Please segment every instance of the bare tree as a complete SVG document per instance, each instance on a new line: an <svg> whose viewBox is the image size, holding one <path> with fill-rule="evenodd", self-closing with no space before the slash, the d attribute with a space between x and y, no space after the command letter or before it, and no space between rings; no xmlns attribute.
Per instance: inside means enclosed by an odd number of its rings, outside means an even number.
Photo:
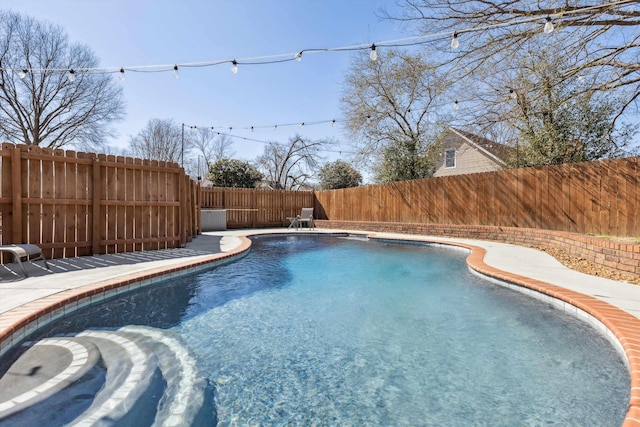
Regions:
<svg viewBox="0 0 640 427"><path fill-rule="evenodd" d="M272 182L276 189L298 189L308 184L320 160L319 152L322 147L329 143L325 141L320 141L305 140L301 136L297 135L289 140L289 144L279 144L275 142L269 143L265 148L263 155L257 159L258 166L262 171L268 180Z"/></svg>
<svg viewBox="0 0 640 427"><path fill-rule="evenodd" d="M223 159L227 159L233 157L235 153L231 149L233 142L229 136L215 132L207 128L199 128L188 137L190 146L195 154L202 157L206 166Z"/></svg>
<svg viewBox="0 0 640 427"><path fill-rule="evenodd" d="M188 142L182 138L182 128L172 120L168 119L150 119L145 128L136 135L130 138L129 147L129 152L131 156L147 159L174 162L180 162L183 146L181 145Z"/></svg>
<svg viewBox="0 0 640 427"><path fill-rule="evenodd" d="M450 83L436 73L436 69L424 60L421 54L392 50L388 50L375 61L370 60L368 55L360 54L355 56L351 68L346 77L342 100L342 108L348 128L359 147L363 157L378 156L374 160L379 181L391 181L419 178L432 175L433 169L425 160L431 144L442 130L447 119L438 105L441 96ZM393 170L393 174L381 173Z"/></svg>
<svg viewBox="0 0 640 427"><path fill-rule="evenodd" d="M628 148L637 127L620 121L616 126L616 116L624 102L619 93L604 93L599 91L583 90L585 81L561 78L567 65L563 58L552 52L542 51L540 55L530 54L519 63L517 80L513 82L512 99L506 104L511 107L508 111L509 120L518 131L520 142L524 142L524 149L516 160L516 166L534 166L582 161L591 161L603 158L619 157L630 152Z"/></svg>
<svg viewBox="0 0 640 427"><path fill-rule="evenodd" d="M82 70L98 67L99 60L88 46L70 43L67 36L60 27L11 12L0 12L0 136L14 142L57 148L70 145L83 149L93 149L104 144L107 138L114 135L109 125L113 122L122 119L124 112L121 89L109 74Z"/></svg>
<svg viewBox="0 0 640 427"><path fill-rule="evenodd" d="M403 13L399 16L386 13L387 18L404 22L416 26L422 34L447 34L424 40L425 45L442 52L440 65L459 72L459 78L468 87L479 75L486 77L509 67L510 61L503 62L519 55L523 46L534 43L541 47L551 47L562 56L567 63L558 78L562 80L571 79L587 80L590 84L584 86L583 91L617 92L624 100L613 118L614 123L640 95L640 63L637 59L640 54L640 11L637 7L637 0L603 2L599 4L583 0L542 0L533 2L526 0L501 1L495 0L404 0ZM460 46L454 49L450 46L455 33ZM503 91L509 89L496 85L495 89Z"/></svg>
<svg viewBox="0 0 640 427"><path fill-rule="evenodd" d="M199 128L183 125L185 144L188 154L184 160L183 165L188 174L199 180L206 179L207 172L213 164L224 159L229 159L236 154L231 148L233 144L231 138L227 135L216 132L209 128Z"/></svg>

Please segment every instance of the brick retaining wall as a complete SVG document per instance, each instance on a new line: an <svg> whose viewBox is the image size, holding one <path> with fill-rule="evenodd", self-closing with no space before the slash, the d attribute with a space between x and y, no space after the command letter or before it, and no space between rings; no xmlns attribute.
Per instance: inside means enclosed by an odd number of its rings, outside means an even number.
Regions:
<svg viewBox="0 0 640 427"><path fill-rule="evenodd" d="M464 238L494 241L525 246L540 246L560 249L572 256L583 258L594 264L601 265L640 276L640 244L634 244L597 237L566 232L528 228L493 226L404 223L315 220L316 225L323 228L426 235L457 238Z"/></svg>

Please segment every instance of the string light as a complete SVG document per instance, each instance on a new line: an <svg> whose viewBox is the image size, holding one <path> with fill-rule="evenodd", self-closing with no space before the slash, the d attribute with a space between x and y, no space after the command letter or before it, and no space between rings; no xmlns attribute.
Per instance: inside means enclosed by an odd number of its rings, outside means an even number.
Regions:
<svg viewBox="0 0 640 427"><path fill-rule="evenodd" d="M282 123L267 125L254 125L241 127L235 126L203 126L216 132L216 129L225 129L229 131L233 131L233 129L247 130L253 132L260 129L271 129L275 131L282 127L287 127L296 126L299 128L303 128L310 125L318 125L330 123L335 127L336 119L331 120L326 120L310 121L298 122Z"/></svg>
<svg viewBox="0 0 640 427"><path fill-rule="evenodd" d="M378 55L376 49L381 46L392 47L400 47L413 46L426 43L427 40L441 37L452 34L448 31L392 40L380 41L375 44L368 44L318 49L305 49L296 53L281 54L241 59L243 64L260 65L297 60L301 57L303 52L319 53L324 52L339 52L371 49L370 58L375 61ZM492 24L481 25L460 30L458 34L462 32L476 32L533 22L540 19L539 16L531 16L519 19L515 19L511 21ZM579 14L588 11L598 10L615 6L621 6L635 3L635 0L619 0L611 2L570 10L556 12L554 16L558 18L569 15ZM150 65L124 66L127 70L139 72L150 72L177 71L178 64L173 65ZM182 67L208 67L230 62L229 59L212 61L183 63L178 65ZM77 71L103 73L118 73L121 67L88 67L75 69ZM67 68L30 68L30 72L72 72ZM551 17L547 17L544 29L545 33L554 31L554 26ZM0 71L20 71L20 68L6 68L0 67ZM232 70L237 70L238 63L234 58Z"/></svg>
<svg viewBox="0 0 640 427"><path fill-rule="evenodd" d="M333 119L329 120L322 120L284 123L265 125L254 125L242 127L224 126L207 126L203 127L220 134L216 129L226 129L231 133L234 129L249 130L254 133L256 129L271 129L275 131L282 127L297 126L301 129L310 125L317 125L331 123L331 127L335 128L336 123L340 120ZM428 108L420 109L415 109L408 108L406 113L412 113L424 112L433 107L436 109L444 107L446 104L439 104ZM508 88L510 98L517 99L518 94L516 90L512 88ZM460 103L458 100L454 100L453 105L453 110L458 111L460 107ZM369 115L363 116L363 120L369 121L373 120L373 116ZM186 126L194 129L198 126ZM500 88L495 91L501 92Z"/></svg>
<svg viewBox="0 0 640 427"><path fill-rule="evenodd" d="M332 119L330 120L323 120L311 121L297 122L281 123L266 125L235 126L224 125L222 126L202 126L202 128L206 128L215 131L218 129L225 129L229 131L238 130L244 130L254 132L260 129L271 129L275 131L282 127L289 127L296 126L299 128L303 128L311 126L326 124L330 123L332 128L334 128L337 122L341 122L342 120ZM365 115L362 120L372 120L375 118L371 115ZM186 124L185 127L189 127Z"/></svg>
<svg viewBox="0 0 640 427"><path fill-rule="evenodd" d="M376 45L374 44L371 45L370 59L371 61L375 61L378 59L378 55L376 49Z"/></svg>
<svg viewBox="0 0 640 427"><path fill-rule="evenodd" d="M545 25L544 26L544 30L543 30L545 34L548 34L554 31L554 26L551 17L547 16L546 19Z"/></svg>
<svg viewBox="0 0 640 427"><path fill-rule="evenodd" d="M451 42L451 49L457 49L459 46L458 33L456 32L454 32Z"/></svg>
<svg viewBox="0 0 640 427"><path fill-rule="evenodd" d="M269 145L288 146L288 144L279 143L272 141L268 141L247 137L240 136L222 132L214 132L219 136L225 136L246 141L256 142ZM339 150L320 149L319 151L326 152L342 154L361 154L363 153L353 151Z"/></svg>
<svg viewBox="0 0 640 427"><path fill-rule="evenodd" d="M177 80L179 77L179 71L177 63L175 66L174 64L173 73L174 76Z"/></svg>
<svg viewBox="0 0 640 427"><path fill-rule="evenodd" d="M308 51L315 52L344 51L353 50L361 50L365 48L371 48L370 59L373 61L377 60L378 56L376 49L376 44L323 49L314 49ZM531 18L508 23L504 23L462 30L465 32L476 31L510 25L514 25L532 21ZM605 6L619 5L629 3L629 0L614 2L605 5L588 7L556 14L556 16L601 8ZM75 82L75 69L52 69L44 68L42 69L31 69L31 71L68 71L68 82ZM413 40L421 40L441 35L443 34L430 34L422 36L378 43L389 46L394 42ZM204 63L197 63L181 64L181 66L198 67L217 65L228 61L229 60ZM548 16L545 21L544 32L549 33L554 32L554 27L552 19ZM25 77L29 70L25 69L7 68L0 67L0 70L19 70L17 74L21 79ZM450 46L455 49L459 46L458 33L454 32ZM143 69L159 68L164 66L149 66L127 67L136 71L144 71ZM96 71L109 72L110 68L81 68L82 71ZM293 58L290 55L288 60L301 60L303 51L298 51ZM232 62L232 72L237 74L237 68L238 62L234 59ZM119 67L119 78L124 81L124 67ZM518 95L514 89L509 90L511 98L516 99ZM173 65L174 76L178 79L178 64ZM250 64L255 65L284 61L265 61ZM459 106L457 99L454 103L454 110L458 110ZM256 58L258 59L278 57L282 55L274 55L269 57ZM583 81L585 76L578 76L578 81ZM335 127L336 120L331 120L331 126ZM306 122L301 122L298 127L303 128ZM273 131L277 130L278 125L273 125ZM420 42L404 45L407 46L422 43ZM229 131L232 131L233 127L229 127ZM157 71L168 71L166 70L155 70ZM251 126L252 131L255 126Z"/></svg>

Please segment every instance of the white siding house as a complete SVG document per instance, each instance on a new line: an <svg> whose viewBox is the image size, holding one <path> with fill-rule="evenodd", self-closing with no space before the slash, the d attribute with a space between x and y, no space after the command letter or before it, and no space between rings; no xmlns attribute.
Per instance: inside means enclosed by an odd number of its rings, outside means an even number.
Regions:
<svg viewBox="0 0 640 427"><path fill-rule="evenodd" d="M436 160L436 170L433 176L437 177L455 175L502 170L507 166L505 159L509 152L510 148L503 145L469 133L452 128L449 128L440 138L439 143L441 149Z"/></svg>

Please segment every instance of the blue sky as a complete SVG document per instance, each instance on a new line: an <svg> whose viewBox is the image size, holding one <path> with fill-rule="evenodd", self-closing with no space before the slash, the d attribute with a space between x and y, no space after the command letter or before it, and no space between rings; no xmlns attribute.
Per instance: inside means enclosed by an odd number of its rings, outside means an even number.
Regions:
<svg viewBox="0 0 640 427"><path fill-rule="evenodd" d="M112 67L169 64L254 57L295 52L305 49L341 47L407 37L406 33L394 23L380 20L376 14L381 7L395 8L395 1L357 0L112 0L3 0L1 7L55 23L64 28L72 41L84 43L94 50L103 67ZM350 53L346 52L304 54L302 61L271 65L241 66L234 76L229 63L205 68L180 68L180 78L175 79L171 73L127 73L122 84L127 105L126 120L116 125L119 136L110 143L121 148L127 147L129 136L138 133L151 118L172 119L179 123L200 126L233 126L232 134L262 140L285 142L297 133L312 139L329 137L342 141L338 150L349 150L349 144L339 124L333 128L331 124L282 127L274 131L270 125L340 119L340 100L343 75L350 62ZM263 152L264 144L234 138L235 158L252 160ZM327 151L327 161L345 156ZM239 128L268 125L266 129L244 130Z"/></svg>

